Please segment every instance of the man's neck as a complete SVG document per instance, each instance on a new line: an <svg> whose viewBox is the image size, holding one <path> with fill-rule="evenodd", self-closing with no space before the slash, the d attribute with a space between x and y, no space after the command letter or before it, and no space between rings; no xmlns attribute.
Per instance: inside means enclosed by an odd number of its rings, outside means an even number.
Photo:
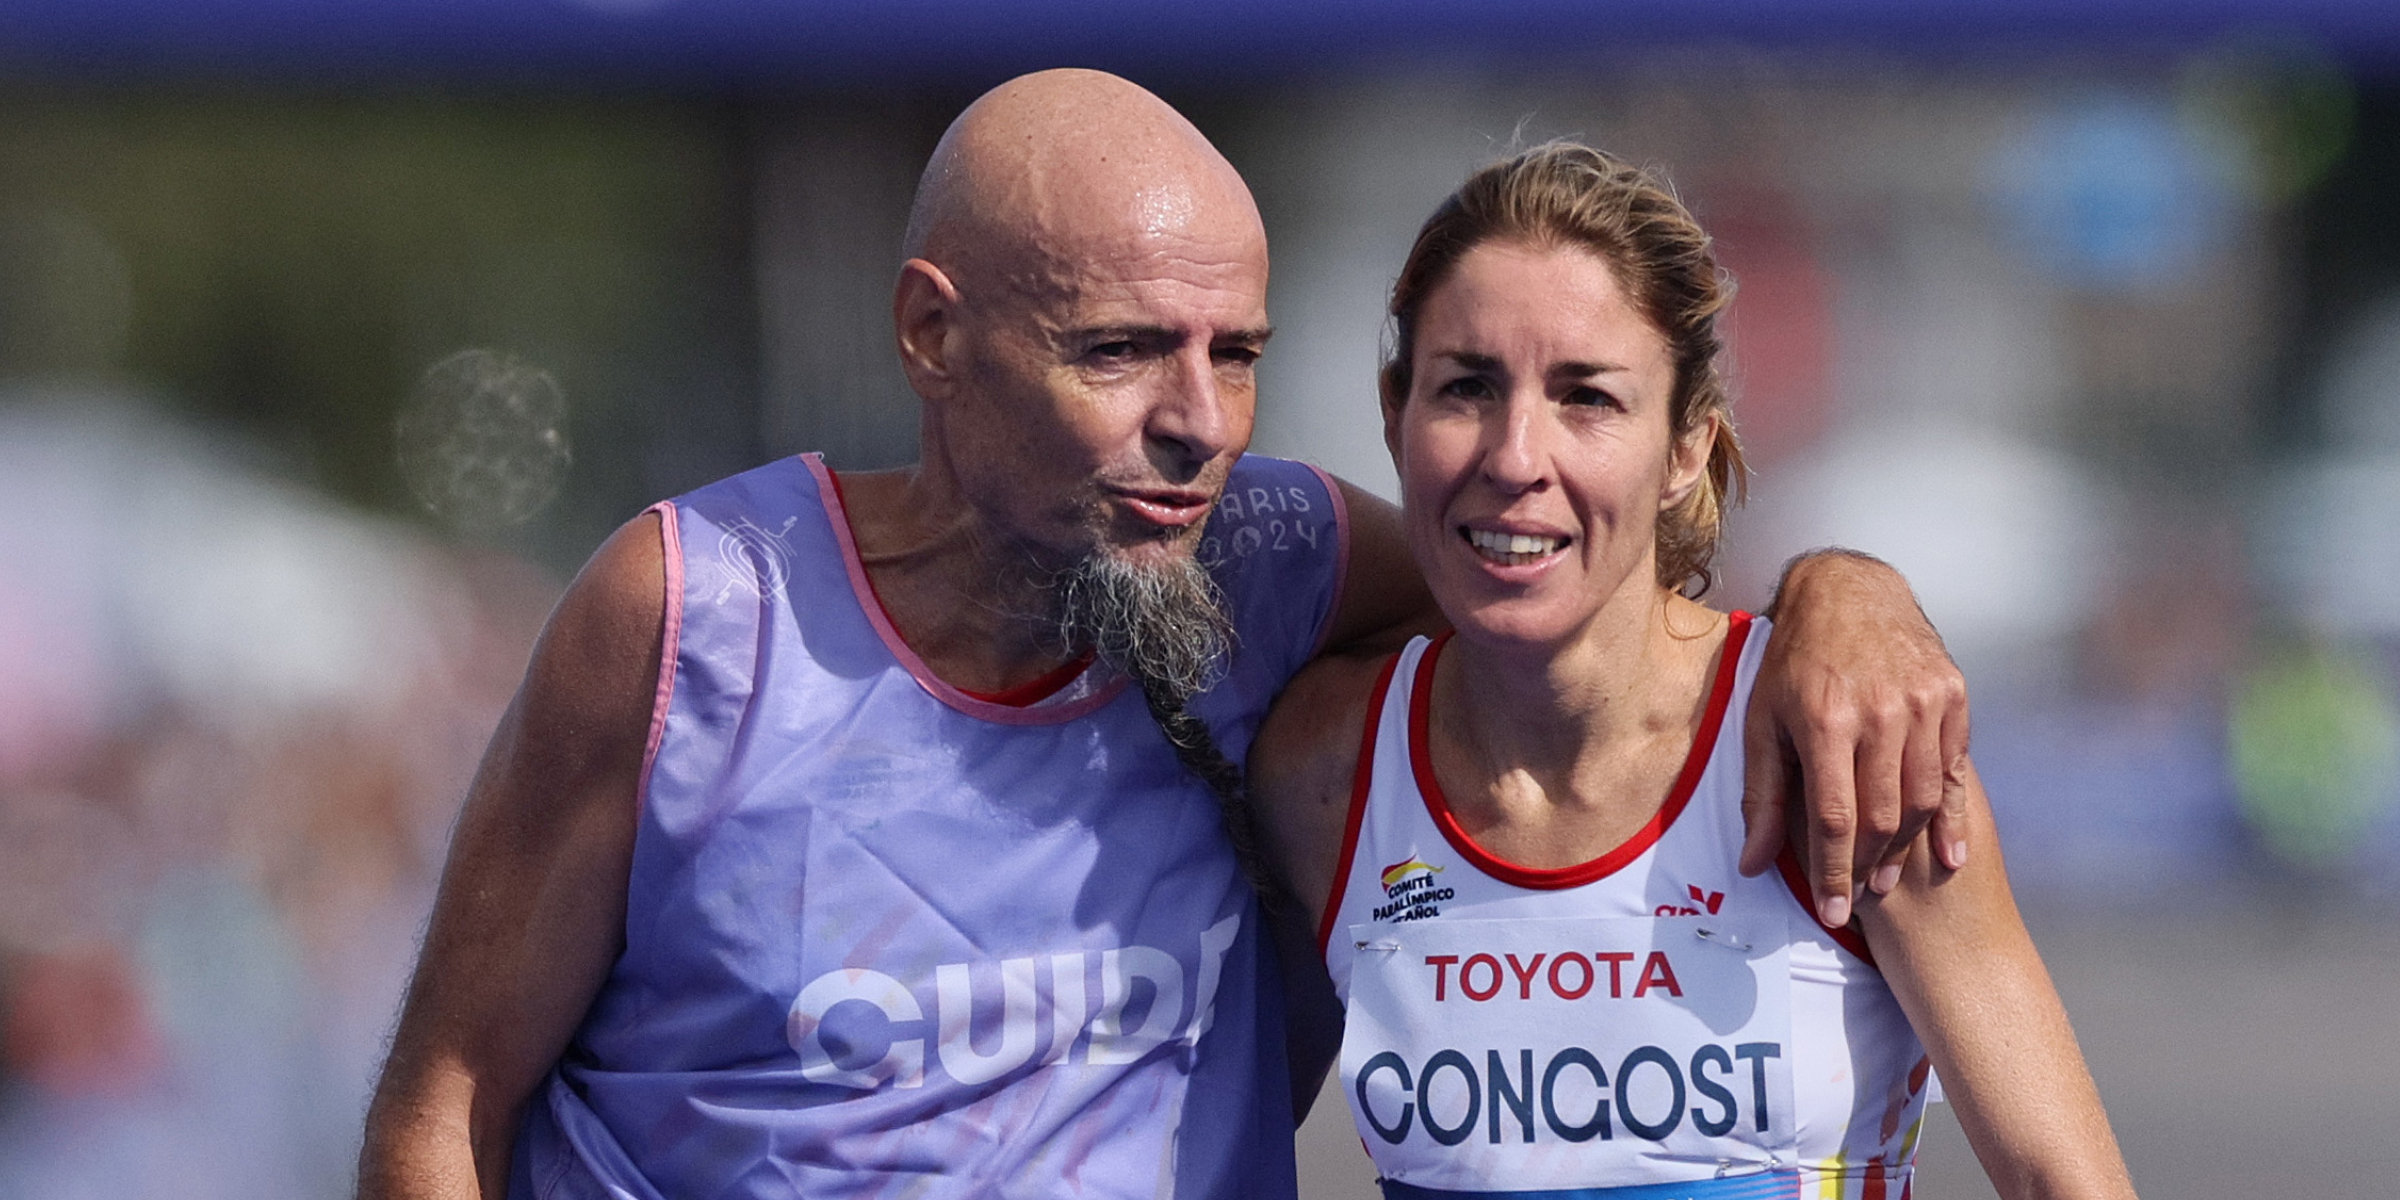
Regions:
<svg viewBox="0 0 2400 1200"><path fill-rule="evenodd" d="M844 511L869 581L887 616L911 650L948 684L970 692L999 693L1045 675L1077 657L1042 618L1054 600L1034 564L1011 544L986 534L972 509L916 467L874 472L846 472L837 476Z"/></svg>

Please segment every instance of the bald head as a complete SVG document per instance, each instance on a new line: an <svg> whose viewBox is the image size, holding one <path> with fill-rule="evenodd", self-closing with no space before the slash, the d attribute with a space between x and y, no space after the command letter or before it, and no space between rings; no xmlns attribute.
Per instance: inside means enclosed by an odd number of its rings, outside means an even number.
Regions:
<svg viewBox="0 0 2400 1200"><path fill-rule="evenodd" d="M904 256L928 260L962 283L1020 281L1135 246L1147 239L1255 240L1263 256L1264 236L1254 201L1237 172L1191 123L1153 94L1114 75L1083 69L1058 69L1022 76L993 89L966 109L947 130L922 176L904 243Z"/></svg>

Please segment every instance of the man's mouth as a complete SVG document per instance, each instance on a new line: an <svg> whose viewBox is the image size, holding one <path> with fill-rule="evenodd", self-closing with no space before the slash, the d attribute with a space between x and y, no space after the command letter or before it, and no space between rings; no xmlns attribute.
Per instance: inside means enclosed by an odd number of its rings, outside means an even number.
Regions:
<svg viewBox="0 0 2400 1200"><path fill-rule="evenodd" d="M1206 518L1214 502L1214 494L1206 491L1173 489L1167 490L1116 491L1116 495L1131 513L1142 520L1164 529L1180 529L1196 524Z"/></svg>
<svg viewBox="0 0 2400 1200"><path fill-rule="evenodd" d="M1459 532L1481 557L1498 565L1513 566L1527 565L1556 553L1570 543L1572 539L1562 536L1511 533L1474 529L1462 526Z"/></svg>

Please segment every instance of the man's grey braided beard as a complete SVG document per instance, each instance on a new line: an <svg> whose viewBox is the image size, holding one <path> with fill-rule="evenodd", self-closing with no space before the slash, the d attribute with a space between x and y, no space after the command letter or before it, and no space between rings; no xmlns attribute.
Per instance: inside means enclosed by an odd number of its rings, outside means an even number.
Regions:
<svg viewBox="0 0 2400 1200"><path fill-rule="evenodd" d="M1135 565L1101 550L1086 556L1053 578L1053 589L1059 632L1068 645L1089 647L1106 663L1130 677L1140 689L1152 715L1186 769L1206 784L1217 798L1224 827L1247 879L1264 896L1267 878L1256 847L1255 828L1241 771L1222 754L1205 724L1188 710L1189 701L1218 680L1225 671L1234 636L1223 592L1203 565L1189 557L1158 565Z"/></svg>
<svg viewBox="0 0 2400 1200"><path fill-rule="evenodd" d="M1216 681L1224 670L1233 634L1222 591L1201 563L1187 557L1156 565L1133 565L1103 550L1088 554L1056 576L1052 588L1059 631L1067 644L1089 648L1103 661L1134 679L1144 690L1179 708Z"/></svg>

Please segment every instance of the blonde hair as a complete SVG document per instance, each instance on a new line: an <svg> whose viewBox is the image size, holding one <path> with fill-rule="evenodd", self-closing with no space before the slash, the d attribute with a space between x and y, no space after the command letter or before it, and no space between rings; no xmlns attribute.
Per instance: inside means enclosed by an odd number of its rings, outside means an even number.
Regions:
<svg viewBox="0 0 2400 1200"><path fill-rule="evenodd" d="M1384 401L1395 410L1405 402L1412 382L1415 325L1426 296L1448 279L1467 252L1487 242L1513 241L1539 248L1572 246L1588 250L1609 265L1633 302L1666 341L1675 374L1669 410L1671 434L1678 440L1713 415L1718 425L1701 483L1682 501L1660 515L1655 536L1660 585L1703 594L1714 581L1712 568L1727 506L1741 502L1748 471L1731 421L1729 389L1717 362L1722 345L1715 321L1732 298L1733 282L1714 259L1710 238L1670 189L1652 174L1602 151L1571 141L1552 141L1483 168L1468 178L1425 222L1394 285L1389 310L1393 325L1392 347L1379 377Z"/></svg>

